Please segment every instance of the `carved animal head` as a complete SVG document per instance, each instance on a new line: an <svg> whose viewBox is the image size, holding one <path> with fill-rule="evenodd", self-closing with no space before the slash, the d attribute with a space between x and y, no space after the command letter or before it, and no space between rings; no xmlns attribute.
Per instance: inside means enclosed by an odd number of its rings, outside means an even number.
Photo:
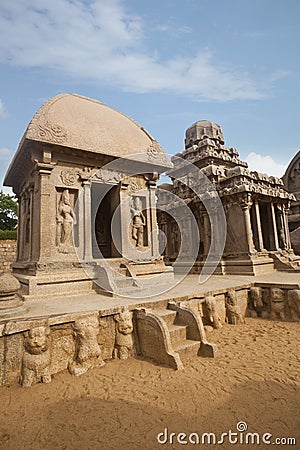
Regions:
<svg viewBox="0 0 300 450"><path fill-rule="evenodd" d="M262 293L262 289L258 287L251 287L250 290L250 298L254 308L258 310L262 309L264 305L263 306Z"/></svg>
<svg viewBox="0 0 300 450"><path fill-rule="evenodd" d="M293 289L288 291L288 301L289 305L296 305L298 303L300 308L300 289Z"/></svg>
<svg viewBox="0 0 300 450"><path fill-rule="evenodd" d="M74 332L75 337L76 337L81 341L88 340L96 337L98 333L99 329L99 324L98 317L96 316L89 316L84 318L76 320L73 326Z"/></svg>
<svg viewBox="0 0 300 450"><path fill-rule="evenodd" d="M276 302L274 303L280 302L284 302L284 291L282 289L276 288L272 288L271 291L271 296L272 302Z"/></svg>
<svg viewBox="0 0 300 450"><path fill-rule="evenodd" d="M238 304L236 291L233 289L229 289L226 294L226 302L228 305L235 306Z"/></svg>
<svg viewBox="0 0 300 450"><path fill-rule="evenodd" d="M45 326L38 326L40 327L35 327L30 329L26 334L25 347L28 353L33 354L40 354L44 352L48 349L48 338L50 334L50 328Z"/></svg>
<svg viewBox="0 0 300 450"><path fill-rule="evenodd" d="M115 320L117 323L117 328L118 332L124 335L132 334L133 330L133 326L131 313L128 311L124 311L115 316Z"/></svg>

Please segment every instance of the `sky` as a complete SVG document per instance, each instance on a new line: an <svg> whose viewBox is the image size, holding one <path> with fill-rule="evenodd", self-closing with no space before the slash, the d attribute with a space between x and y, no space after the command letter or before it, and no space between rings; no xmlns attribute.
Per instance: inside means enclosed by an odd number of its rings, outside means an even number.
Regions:
<svg viewBox="0 0 300 450"><path fill-rule="evenodd" d="M34 114L46 100L60 93L75 93L96 99L134 119L154 136L168 154L174 154L184 149L184 133L189 126L199 120L210 120L222 126L226 145L237 148L242 159L247 161L251 169L282 177L289 162L300 148L300 60L299 55L300 33L300 0L150 0L0 0L0 190L8 166L26 128Z"/></svg>

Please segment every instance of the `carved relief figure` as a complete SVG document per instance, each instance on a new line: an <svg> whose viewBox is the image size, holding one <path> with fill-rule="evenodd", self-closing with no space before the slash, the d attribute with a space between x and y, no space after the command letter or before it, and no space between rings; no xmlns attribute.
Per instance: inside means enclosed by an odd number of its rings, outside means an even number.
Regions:
<svg viewBox="0 0 300 450"><path fill-rule="evenodd" d="M294 321L299 321L300 319L300 289L294 289L288 291L288 303L290 311L291 320Z"/></svg>
<svg viewBox="0 0 300 450"><path fill-rule="evenodd" d="M132 199L131 213L132 215L132 238L133 238L135 242L137 247L143 247L144 245L144 228L146 224L146 220L144 215L142 211L142 205L141 200L139 197L135 196Z"/></svg>
<svg viewBox="0 0 300 450"><path fill-rule="evenodd" d="M74 335L76 342L76 346L75 361L69 364L69 372L73 375L78 376L84 374L91 368L97 366L101 367L105 364L102 358L100 348L97 340L97 336L99 332L99 322L97 316L93 315L75 321L73 328L74 328Z"/></svg>
<svg viewBox="0 0 300 450"><path fill-rule="evenodd" d="M70 200L69 190L65 189L62 193L58 208L57 225L57 242L59 246L59 251L62 253L68 253L73 247L73 224L75 221L75 215L73 209L71 205Z"/></svg>
<svg viewBox="0 0 300 450"><path fill-rule="evenodd" d="M278 319L285 320L285 311L284 296L284 292L282 289L276 288L271 288L271 319L276 320Z"/></svg>
<svg viewBox="0 0 300 450"><path fill-rule="evenodd" d="M116 322L116 332L115 347L114 356L120 359L127 359L130 355L132 351L133 344L132 335L133 330L132 315L129 311L123 311L114 317Z"/></svg>
<svg viewBox="0 0 300 450"><path fill-rule="evenodd" d="M258 287L251 287L249 291L249 301L248 305L251 317L258 317L267 318L269 315L264 302L263 301L263 293L262 288Z"/></svg>
<svg viewBox="0 0 300 450"><path fill-rule="evenodd" d="M215 299L214 296L208 296L206 297L205 298L205 304L210 322L212 323L213 328L217 329L222 327L221 320L217 310L217 304Z"/></svg>
<svg viewBox="0 0 300 450"><path fill-rule="evenodd" d="M231 289L226 293L225 301L226 311L227 320L229 324L238 325L236 324L241 324L245 323L244 318L241 312L238 302L237 294L236 294L235 290Z"/></svg>
<svg viewBox="0 0 300 450"><path fill-rule="evenodd" d="M21 385L24 387L28 387L35 383L41 382L48 383L51 381L50 368L51 358L49 346L49 341L50 331L49 327L41 326L30 329L25 335L25 350L22 361L22 372Z"/></svg>

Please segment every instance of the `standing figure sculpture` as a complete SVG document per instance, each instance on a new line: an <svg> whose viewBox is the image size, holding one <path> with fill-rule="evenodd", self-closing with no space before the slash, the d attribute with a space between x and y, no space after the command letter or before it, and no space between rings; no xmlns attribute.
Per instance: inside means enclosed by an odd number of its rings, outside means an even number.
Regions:
<svg viewBox="0 0 300 450"><path fill-rule="evenodd" d="M75 216L70 200L69 190L65 189L62 193L58 208L57 225L57 239L59 247L59 251L62 253L69 253L73 246L73 224L75 220Z"/></svg>
<svg viewBox="0 0 300 450"><path fill-rule="evenodd" d="M132 216L132 238L133 238L135 242L137 247L143 247L144 245L144 228L146 224L146 220L144 215L142 211L142 205L141 200L139 197L135 196L132 200L131 212Z"/></svg>

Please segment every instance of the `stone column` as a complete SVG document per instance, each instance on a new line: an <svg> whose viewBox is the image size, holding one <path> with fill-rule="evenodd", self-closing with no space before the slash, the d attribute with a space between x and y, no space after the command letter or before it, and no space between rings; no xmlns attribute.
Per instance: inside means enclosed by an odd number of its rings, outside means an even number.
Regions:
<svg viewBox="0 0 300 450"><path fill-rule="evenodd" d="M84 241L83 250L83 257L84 261L91 261L93 257L92 254L92 241L91 218L91 182L88 180L83 181L83 213L84 217L83 230L84 230L83 235L83 243Z"/></svg>
<svg viewBox="0 0 300 450"><path fill-rule="evenodd" d="M150 244L151 248L151 253L152 257L157 258L159 257L159 252L158 229L157 221L156 204L156 179L151 180L147 181L149 196L150 222L148 231L151 236L151 240Z"/></svg>
<svg viewBox="0 0 300 450"><path fill-rule="evenodd" d="M289 204L285 206L283 206L283 223L285 232L286 240L288 251L291 251L292 249L291 241L290 236L288 222L288 214L290 206Z"/></svg>
<svg viewBox="0 0 300 450"><path fill-rule="evenodd" d="M274 242L275 250L278 250L279 248L278 236L277 229L276 219L274 205L272 201L270 205L271 211L272 226L273 232Z"/></svg>
<svg viewBox="0 0 300 450"><path fill-rule="evenodd" d="M248 198L248 199L243 201L241 205L244 217L245 230L246 234L247 249L249 254L251 255L251 254L255 253L255 248L253 242L252 229L251 222L250 209L252 205L252 201Z"/></svg>
<svg viewBox="0 0 300 450"><path fill-rule="evenodd" d="M204 244L204 255L206 258L209 252L211 240L211 233L210 228L211 228L209 219L207 211L205 210L203 213L204 231L204 238L203 242Z"/></svg>
<svg viewBox="0 0 300 450"><path fill-rule="evenodd" d="M23 243L24 236L24 230L25 210L25 204L24 191L22 191L20 195L18 200L19 202L19 212L17 238L17 261L19 261L23 260L24 248L24 241Z"/></svg>
<svg viewBox="0 0 300 450"><path fill-rule="evenodd" d="M49 181L53 165L42 163L37 163L37 168L39 172L40 182L40 194L39 217L39 260L41 261L46 259L50 257L52 249L51 241L54 245L55 233L53 233L52 220L55 220L55 213L53 219L51 216L53 206L50 202L51 192L54 189L52 185Z"/></svg>
<svg viewBox="0 0 300 450"><path fill-rule="evenodd" d="M258 200L255 200L254 202L256 217L257 228L258 238L258 250L260 251L264 251L264 246L262 230L261 223L260 213L259 204Z"/></svg>

